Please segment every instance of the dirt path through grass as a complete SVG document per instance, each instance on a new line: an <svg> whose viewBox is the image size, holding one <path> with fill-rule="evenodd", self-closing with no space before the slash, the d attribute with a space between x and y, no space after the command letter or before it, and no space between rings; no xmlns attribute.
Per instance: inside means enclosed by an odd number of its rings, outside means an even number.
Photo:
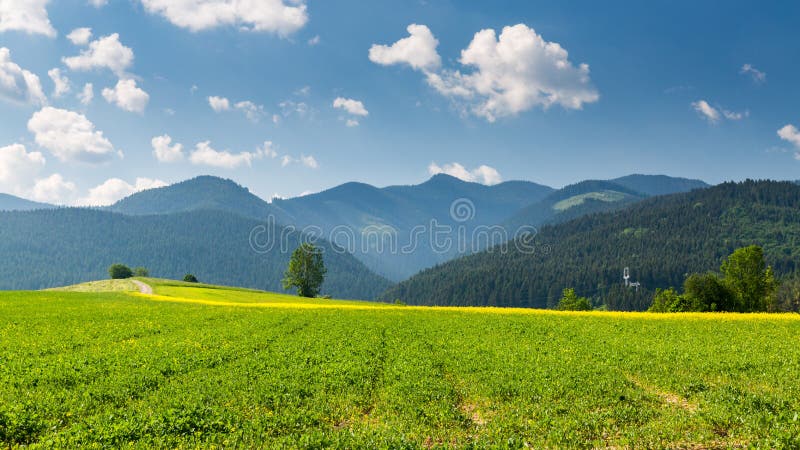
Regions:
<svg viewBox="0 0 800 450"><path fill-rule="evenodd" d="M143 282L136 280L131 280L133 283L137 285L141 294L149 295L153 295L153 290L151 286Z"/></svg>

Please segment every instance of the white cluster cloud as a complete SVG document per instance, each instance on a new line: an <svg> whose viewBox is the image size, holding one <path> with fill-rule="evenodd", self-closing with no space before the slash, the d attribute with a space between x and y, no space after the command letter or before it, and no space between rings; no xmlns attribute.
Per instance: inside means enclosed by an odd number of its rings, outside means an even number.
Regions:
<svg viewBox="0 0 800 450"><path fill-rule="evenodd" d="M123 45L120 41L118 32L90 42L87 49L81 51L79 55L70 57L66 57L61 60L73 71L84 71L107 68L121 78L125 78L125 72L132 65L134 58L134 54L132 49Z"/></svg>
<svg viewBox="0 0 800 450"><path fill-rule="evenodd" d="M718 122L720 118L720 114L718 110L714 107L710 106L708 102L704 100L699 100L691 104L694 109L703 117L707 119L709 122L714 123Z"/></svg>
<svg viewBox="0 0 800 450"><path fill-rule="evenodd" d="M136 178L135 183L130 184L123 180L118 178L110 178L103 183L95 187L90 189L87 196L79 199L77 203L83 206L106 206L114 203L121 199L140 191L167 186L167 183L157 179L141 178Z"/></svg>
<svg viewBox="0 0 800 450"><path fill-rule="evenodd" d="M183 145L179 143L172 144L172 138L168 135L163 135L152 138L151 143L157 161L170 163L179 161L183 159Z"/></svg>
<svg viewBox="0 0 800 450"><path fill-rule="evenodd" d="M65 94L69 92L71 88L69 80L66 76L62 75L60 69L54 68L48 71L48 75L51 79L54 84L54 90L52 96L56 98L60 97Z"/></svg>
<svg viewBox="0 0 800 450"><path fill-rule="evenodd" d="M423 25L411 25L408 29L410 36L389 46L373 45L369 53L370 60L380 65L405 64L424 73L428 84L441 94L456 101L466 110L493 123L498 117L513 116L538 106L545 108L555 105L568 109L582 109L584 104L596 102L600 95L591 83L588 64L573 65L568 58L568 52L557 43L544 40L535 30L523 24L503 28L499 38L493 29L484 29L475 34L469 46L461 52L460 64L474 69L469 74L456 70L438 70L441 60L436 50L438 42L428 28Z"/></svg>
<svg viewBox="0 0 800 450"><path fill-rule="evenodd" d="M777 132L779 137L784 140L791 143L800 149L800 131L794 125L788 124L783 127Z"/></svg>
<svg viewBox="0 0 800 450"><path fill-rule="evenodd" d="M244 113L247 119L255 123L259 122L261 118L264 114L264 109L262 105L257 105L251 101L240 101L235 104L234 108Z"/></svg>
<svg viewBox="0 0 800 450"><path fill-rule="evenodd" d="M750 64L744 64L741 69L740 73L745 75L749 75L756 84L761 84L766 82L767 74L757 69Z"/></svg>
<svg viewBox="0 0 800 450"><path fill-rule="evenodd" d="M108 2L108 0L89 0L89 4L97 8L99 8L106 5Z"/></svg>
<svg viewBox="0 0 800 450"><path fill-rule="evenodd" d="M455 177L468 182L476 182L488 185L494 185L502 182L502 178L499 172L495 169L486 165L482 165L470 171L462 164L455 162L441 166L432 161L428 168L429 174L434 175L442 173Z"/></svg>
<svg viewBox="0 0 800 450"><path fill-rule="evenodd" d="M134 79L120 79L114 88L107 88L103 89L102 94L106 101L116 105L120 108L127 111L139 113L143 113L149 101L149 95L143 90L138 87Z"/></svg>
<svg viewBox="0 0 800 450"><path fill-rule="evenodd" d="M47 101L39 77L35 74L22 68L12 61L10 49L4 47L0 47L0 97L1 97L13 102L19 102L37 105L44 105Z"/></svg>
<svg viewBox="0 0 800 450"><path fill-rule="evenodd" d="M288 4L281 0L140 0L148 12L161 15L175 25L195 32L222 26L236 26L242 29L257 32L272 32L282 36L286 36L303 27L308 21L307 7L304 0L289 0Z"/></svg>
<svg viewBox="0 0 800 450"><path fill-rule="evenodd" d="M218 112L230 110L230 102L227 98L215 96L209 96L208 100L210 107L216 112Z"/></svg>
<svg viewBox="0 0 800 450"><path fill-rule="evenodd" d="M712 106L705 100L699 100L691 103L691 105L696 112L710 123L715 124L724 119L732 121L737 121L749 116L749 111L740 112L736 112L721 108Z"/></svg>
<svg viewBox="0 0 800 450"><path fill-rule="evenodd" d="M64 204L70 202L76 190L75 184L64 180L60 174L53 174L43 178L39 176L47 161L41 152L30 152L21 144L13 144L5 147L0 147L0 191L42 202Z"/></svg>
<svg viewBox="0 0 800 450"><path fill-rule="evenodd" d="M85 197L77 197L78 189L75 183L65 180L61 174L54 173L46 177L38 177L47 161L41 152L28 152L23 144L14 144L4 147L0 147L0 191L7 192L37 201L65 205L71 204L81 206L103 206L111 204L124 197L143 190L165 186L164 181L138 177L133 185L117 178L112 178L97 186L90 189Z"/></svg>
<svg viewBox="0 0 800 450"><path fill-rule="evenodd" d="M91 28L83 27L81 28L77 28L73 30L66 36L74 45L78 45L82 46L88 44L92 36L92 32Z"/></svg>
<svg viewBox="0 0 800 450"><path fill-rule="evenodd" d="M800 160L800 130L792 124L788 124L783 127L777 131L778 136L782 139L794 145L796 149L795 154L795 159Z"/></svg>
<svg viewBox="0 0 800 450"><path fill-rule="evenodd" d="M58 204L65 204L71 202L77 190L75 183L67 181L59 174L53 174L45 178L37 180L31 190L30 197L36 201Z"/></svg>
<svg viewBox="0 0 800 450"><path fill-rule="evenodd" d="M369 58L372 62L382 65L406 64L416 70L430 72L438 69L441 64L441 59L436 49L439 43L429 28L424 25L412 24L407 27L409 37L401 39L390 46L375 44L369 49Z"/></svg>
<svg viewBox="0 0 800 450"><path fill-rule="evenodd" d="M362 102L357 100L339 97L333 101L333 107L337 109L341 109L352 115L364 117L369 115L369 113Z"/></svg>
<svg viewBox="0 0 800 450"><path fill-rule="evenodd" d="M55 37L57 33L50 23L46 9L49 0L0 0L0 32L11 31L21 31L30 34L41 34L50 37Z"/></svg>
<svg viewBox="0 0 800 450"><path fill-rule="evenodd" d="M94 97L93 84L91 83L86 83L83 88L81 92L78 93L77 97L81 103L81 104L86 105L90 104Z"/></svg>
<svg viewBox="0 0 800 450"><path fill-rule="evenodd" d="M5 147L0 147L0 190L2 191L15 193L17 195L23 195L22 188L29 180L34 179L45 165L46 161L42 153L38 152L28 152L23 144L13 144Z"/></svg>
<svg viewBox="0 0 800 450"><path fill-rule="evenodd" d="M101 162L110 158L114 151L114 147L101 131L95 130L94 124L81 114L71 111L47 106L33 114L27 125L30 132L34 134L36 143L51 152L61 161Z"/></svg>
<svg viewBox="0 0 800 450"><path fill-rule="evenodd" d="M284 155L281 160L281 166L285 167L291 164L296 163L301 164L306 167L310 168L315 169L319 167L319 165L315 158L312 156L301 155L299 158L295 158L288 155Z"/></svg>
<svg viewBox="0 0 800 450"><path fill-rule="evenodd" d="M230 111L232 109L238 110L244 114L247 119L255 123L259 122L260 120L265 114L263 105L258 105L251 101L247 100L232 103L228 98L216 96L209 96L207 99L210 107L216 112Z"/></svg>
<svg viewBox="0 0 800 450"><path fill-rule="evenodd" d="M276 158L278 155L274 145L272 141L264 141L261 147L257 148L257 152L259 152L264 156L271 158Z"/></svg>
<svg viewBox="0 0 800 450"><path fill-rule="evenodd" d="M228 169L233 169L243 166L251 167L254 160L265 158L278 158L278 153L272 141L265 141L253 151L234 153L228 150L217 150L212 147L210 141L204 141L196 144L195 149L188 154L188 160L193 164ZM185 156L182 143L174 143L169 134L153 137L151 142L156 159L161 162L170 163L181 161ZM313 157L303 157L295 159L287 155L283 157L282 161L287 161L283 165L297 161L316 168L317 164Z"/></svg>
<svg viewBox="0 0 800 450"><path fill-rule="evenodd" d="M211 147L210 141L205 141L197 144L189 159L192 164L199 165L204 165L221 168L232 169L245 165L251 167L253 160L260 159L263 155L262 151L233 153L228 150L219 151Z"/></svg>

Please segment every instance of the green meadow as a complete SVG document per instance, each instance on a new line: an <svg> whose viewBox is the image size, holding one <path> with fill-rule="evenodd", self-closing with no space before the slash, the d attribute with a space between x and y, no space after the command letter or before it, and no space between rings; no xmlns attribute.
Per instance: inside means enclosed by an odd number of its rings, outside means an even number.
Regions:
<svg viewBox="0 0 800 450"><path fill-rule="evenodd" d="M144 279L156 292L151 296L130 292L135 286L95 286L74 291L10 292L0 293L0 442L4 447L65 448L239 447L430 448L442 447L565 448L660 448L799 447L800 437L800 316L791 315L576 313L516 309L419 307L300 298L272 293Z"/></svg>

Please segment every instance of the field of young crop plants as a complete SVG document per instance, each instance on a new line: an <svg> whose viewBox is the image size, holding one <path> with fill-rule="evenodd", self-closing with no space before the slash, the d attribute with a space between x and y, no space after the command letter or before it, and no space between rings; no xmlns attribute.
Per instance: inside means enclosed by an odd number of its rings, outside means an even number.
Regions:
<svg viewBox="0 0 800 450"><path fill-rule="evenodd" d="M798 448L800 439L800 318L790 315L773 315L569 313L515 310L426 308L306 299L251 291L196 287L148 280L155 287L155 296L121 292L25 292L0 294L0 442L3 446L80 447L272 447L407 448L430 447L676 447L695 448L753 446Z"/></svg>

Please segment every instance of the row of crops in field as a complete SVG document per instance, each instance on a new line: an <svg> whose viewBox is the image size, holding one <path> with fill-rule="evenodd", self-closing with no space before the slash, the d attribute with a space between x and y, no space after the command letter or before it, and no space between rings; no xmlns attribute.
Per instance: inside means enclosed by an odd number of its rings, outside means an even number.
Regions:
<svg viewBox="0 0 800 450"><path fill-rule="evenodd" d="M647 447L759 445L769 447L800 446L800 321L793 316L615 314L408 308L315 300L294 309L289 297L243 291L162 286L156 289L161 301L126 293L20 292L0 295L0 442L7 446L88 447L264 446L406 448L446 446L563 447L638 446Z"/></svg>

